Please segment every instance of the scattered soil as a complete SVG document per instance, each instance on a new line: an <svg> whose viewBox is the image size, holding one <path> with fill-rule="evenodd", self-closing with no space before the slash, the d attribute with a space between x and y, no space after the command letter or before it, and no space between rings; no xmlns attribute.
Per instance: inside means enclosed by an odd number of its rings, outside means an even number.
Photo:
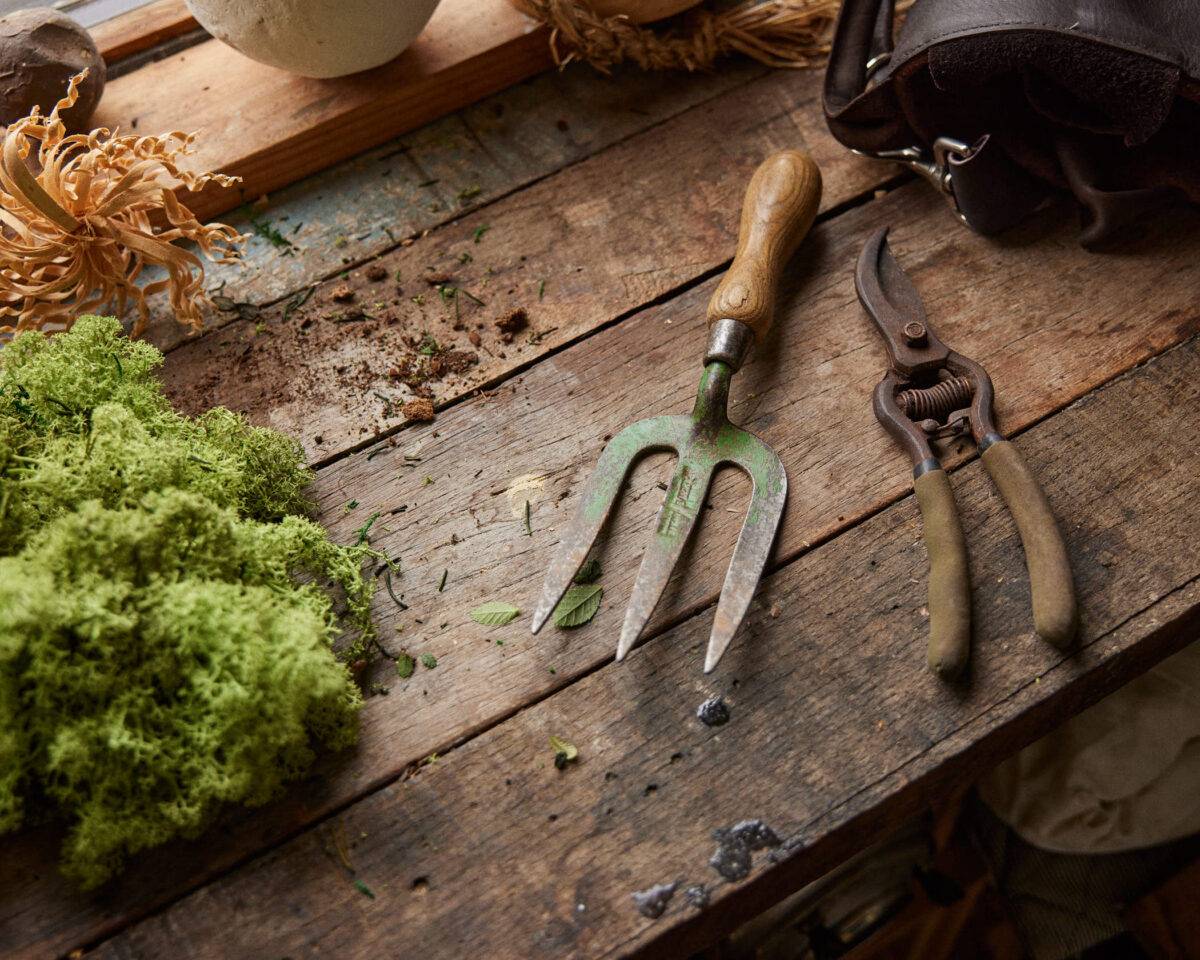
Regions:
<svg viewBox="0 0 1200 960"><path fill-rule="evenodd" d="M490 264L472 267L482 276L463 281L479 295L405 297L394 284L378 282L399 273L443 283L458 272L428 270L426 255L405 250L391 253L344 278L336 277L269 306L245 305L253 308L254 316L239 311L239 318L173 350L161 375L169 396L180 408L195 415L217 404L249 414L255 424L266 424L269 411L291 408L285 417L305 444L328 445L387 432L405 420L415 420L403 406L416 399L429 402L416 410L428 410L442 396L465 396L506 359L504 348L517 333L533 326L525 309L515 307L500 287L506 268L489 287ZM349 421L355 422L355 437L341 437ZM325 427L320 442L308 431Z"/></svg>
<svg viewBox="0 0 1200 960"><path fill-rule="evenodd" d="M406 420L414 422L429 422L435 419L434 405L431 399L418 398L402 405L401 409Z"/></svg>
<svg viewBox="0 0 1200 960"><path fill-rule="evenodd" d="M514 307L494 321L494 325L500 332L502 341L508 343L512 342L513 336L529 325L528 315L525 309L521 307Z"/></svg>
<svg viewBox="0 0 1200 960"><path fill-rule="evenodd" d="M479 362L478 354L474 351L450 350L431 361L431 370L435 363L442 368L438 373L439 378L445 372L460 374Z"/></svg>

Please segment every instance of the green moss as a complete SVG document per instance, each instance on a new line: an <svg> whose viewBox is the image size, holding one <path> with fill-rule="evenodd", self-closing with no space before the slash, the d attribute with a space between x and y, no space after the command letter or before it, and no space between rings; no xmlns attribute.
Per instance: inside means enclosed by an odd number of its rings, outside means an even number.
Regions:
<svg viewBox="0 0 1200 960"><path fill-rule="evenodd" d="M318 584L334 581L346 598L346 621L360 638L368 636L370 588L360 575L369 547L338 547L307 517L303 490L312 478L294 441L219 409L192 420L173 411L152 374L162 356L149 345L128 341L112 318L83 317L63 335L22 334L0 352L0 834L34 820L57 819L68 825L61 867L86 888L105 881L135 850L200 833L226 803L262 804L307 769L315 746L346 747L356 736L360 692L330 647L339 630L331 599Z"/></svg>

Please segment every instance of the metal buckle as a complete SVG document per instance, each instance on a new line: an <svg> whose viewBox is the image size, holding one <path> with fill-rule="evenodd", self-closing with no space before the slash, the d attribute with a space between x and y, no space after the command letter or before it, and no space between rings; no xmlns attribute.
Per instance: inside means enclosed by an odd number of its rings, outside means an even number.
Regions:
<svg viewBox="0 0 1200 960"><path fill-rule="evenodd" d="M875 152L853 149L854 153L873 159L887 160L900 163L929 181L946 199L957 218L965 224L966 220L959 207L953 190L952 171L949 165L949 156L954 155L964 159L970 154L970 146L964 142L944 135L935 139L931 158L923 148L917 146Z"/></svg>

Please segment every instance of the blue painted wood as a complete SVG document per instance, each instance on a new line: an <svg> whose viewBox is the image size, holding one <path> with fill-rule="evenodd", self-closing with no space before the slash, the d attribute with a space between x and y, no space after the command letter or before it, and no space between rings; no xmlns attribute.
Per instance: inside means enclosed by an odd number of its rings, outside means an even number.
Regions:
<svg viewBox="0 0 1200 960"><path fill-rule="evenodd" d="M623 68L606 77L582 65L546 73L278 191L261 204L251 197L254 213L238 212L222 219L244 232L253 233L252 219L280 233L288 244L279 248L257 235L248 240L244 265L208 267L205 286L239 302L270 303L398 246L401 241L450 221L695 106L741 86L767 71L755 63L732 62L719 73L672 76L667 82L649 81L642 72ZM156 298L146 338L167 351L189 338L174 322L164 297Z"/></svg>

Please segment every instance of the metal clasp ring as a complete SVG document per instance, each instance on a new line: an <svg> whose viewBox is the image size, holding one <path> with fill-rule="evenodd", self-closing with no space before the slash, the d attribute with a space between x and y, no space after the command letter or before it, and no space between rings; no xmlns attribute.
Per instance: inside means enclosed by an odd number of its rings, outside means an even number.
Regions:
<svg viewBox="0 0 1200 960"><path fill-rule="evenodd" d="M951 154L963 159L969 156L970 146L964 142L951 137L941 136L934 141L931 158L922 147L915 146L874 152L854 149L854 153L873 159L887 160L900 163L929 181L947 200L955 214L963 223L967 222L959 207L953 188L952 173L949 163Z"/></svg>

